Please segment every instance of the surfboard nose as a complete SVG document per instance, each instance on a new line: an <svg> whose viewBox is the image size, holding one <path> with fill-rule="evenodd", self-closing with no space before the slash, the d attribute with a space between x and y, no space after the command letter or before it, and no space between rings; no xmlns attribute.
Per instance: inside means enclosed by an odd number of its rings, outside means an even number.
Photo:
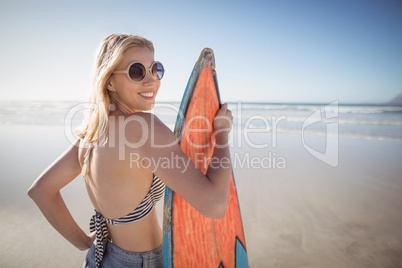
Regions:
<svg viewBox="0 0 402 268"><path fill-rule="evenodd" d="M213 50L210 48L205 48L201 51L200 58L203 64L203 68L208 68L215 69L215 60Z"/></svg>

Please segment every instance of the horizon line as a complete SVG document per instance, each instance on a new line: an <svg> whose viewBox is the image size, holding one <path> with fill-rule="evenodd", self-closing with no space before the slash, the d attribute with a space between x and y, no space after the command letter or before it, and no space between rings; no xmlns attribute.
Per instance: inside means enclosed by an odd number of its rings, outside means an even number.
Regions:
<svg viewBox="0 0 402 268"><path fill-rule="evenodd" d="M390 101L386 102L342 102L338 100L334 100L329 102L307 102L285 101L272 101L268 102L258 101L254 101L230 100L224 102L231 104L239 103L240 102L246 104L252 104L254 105L259 104L284 105L282 104L297 105L326 105L333 102L338 101L339 105L366 105L373 106L377 105L384 106L382 105L391 106L402 106L402 104L394 104ZM0 99L0 102L88 102L88 100L72 99L56 100L58 99L39 99L35 100L31 99ZM181 103L181 101L176 101L163 100L159 101L156 101L156 103Z"/></svg>

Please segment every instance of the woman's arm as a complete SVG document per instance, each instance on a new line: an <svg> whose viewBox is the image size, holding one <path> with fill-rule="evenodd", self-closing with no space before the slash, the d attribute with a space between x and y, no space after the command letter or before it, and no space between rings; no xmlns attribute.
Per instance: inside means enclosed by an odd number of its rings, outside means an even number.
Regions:
<svg viewBox="0 0 402 268"><path fill-rule="evenodd" d="M78 176L81 171L81 167L78 158L78 148L79 140L75 145L73 145L43 172L33 184L28 191L28 195L32 198L48 221L59 233L80 250L85 250L89 248L95 238L94 234L88 236L78 225L74 220L64 202L60 193L60 190L66 185Z"/></svg>
<svg viewBox="0 0 402 268"><path fill-rule="evenodd" d="M148 137L142 146L138 148L132 148L131 153L139 153L142 158L147 162L149 162L154 173L174 191L182 197L203 215L210 218L222 218L225 214L227 205L227 201L231 170L230 152L228 147L228 135L231 129L233 118L231 112L227 108L227 104L224 104L216 116L214 122L216 146L212 157L214 164L209 166L206 175L201 172L181 149L175 136L170 129L165 126L157 117L149 114L140 115L146 124L130 124L126 129L126 136L131 136L132 141L139 141L144 137L134 136L143 133L148 133ZM167 160L171 161L170 165L161 165L161 163ZM144 127L149 129L144 131ZM137 130L142 128L142 132Z"/></svg>

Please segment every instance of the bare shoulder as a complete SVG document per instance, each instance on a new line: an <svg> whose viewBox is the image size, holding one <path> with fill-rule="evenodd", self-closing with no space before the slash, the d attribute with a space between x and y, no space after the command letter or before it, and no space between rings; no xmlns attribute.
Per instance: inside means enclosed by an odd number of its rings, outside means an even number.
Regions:
<svg viewBox="0 0 402 268"><path fill-rule="evenodd" d="M147 147L153 144L158 143L169 144L176 141L175 135L173 133L156 115L149 113L140 112L127 116L125 116L123 122L120 118L119 128L124 128L124 133L126 137L127 141L135 143L139 145L143 145Z"/></svg>

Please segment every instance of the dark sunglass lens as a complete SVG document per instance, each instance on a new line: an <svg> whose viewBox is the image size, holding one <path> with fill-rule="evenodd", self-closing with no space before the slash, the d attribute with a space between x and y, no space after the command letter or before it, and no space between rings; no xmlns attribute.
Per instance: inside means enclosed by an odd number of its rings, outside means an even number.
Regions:
<svg viewBox="0 0 402 268"><path fill-rule="evenodd" d="M159 80L161 80L164 74L164 69L161 63L157 62L153 64L152 68L152 72L153 76L157 78Z"/></svg>
<svg viewBox="0 0 402 268"><path fill-rule="evenodd" d="M135 63L130 66L129 73L130 78L134 81L138 81L136 82L143 80L143 79L145 76L146 71L144 66L140 63Z"/></svg>

